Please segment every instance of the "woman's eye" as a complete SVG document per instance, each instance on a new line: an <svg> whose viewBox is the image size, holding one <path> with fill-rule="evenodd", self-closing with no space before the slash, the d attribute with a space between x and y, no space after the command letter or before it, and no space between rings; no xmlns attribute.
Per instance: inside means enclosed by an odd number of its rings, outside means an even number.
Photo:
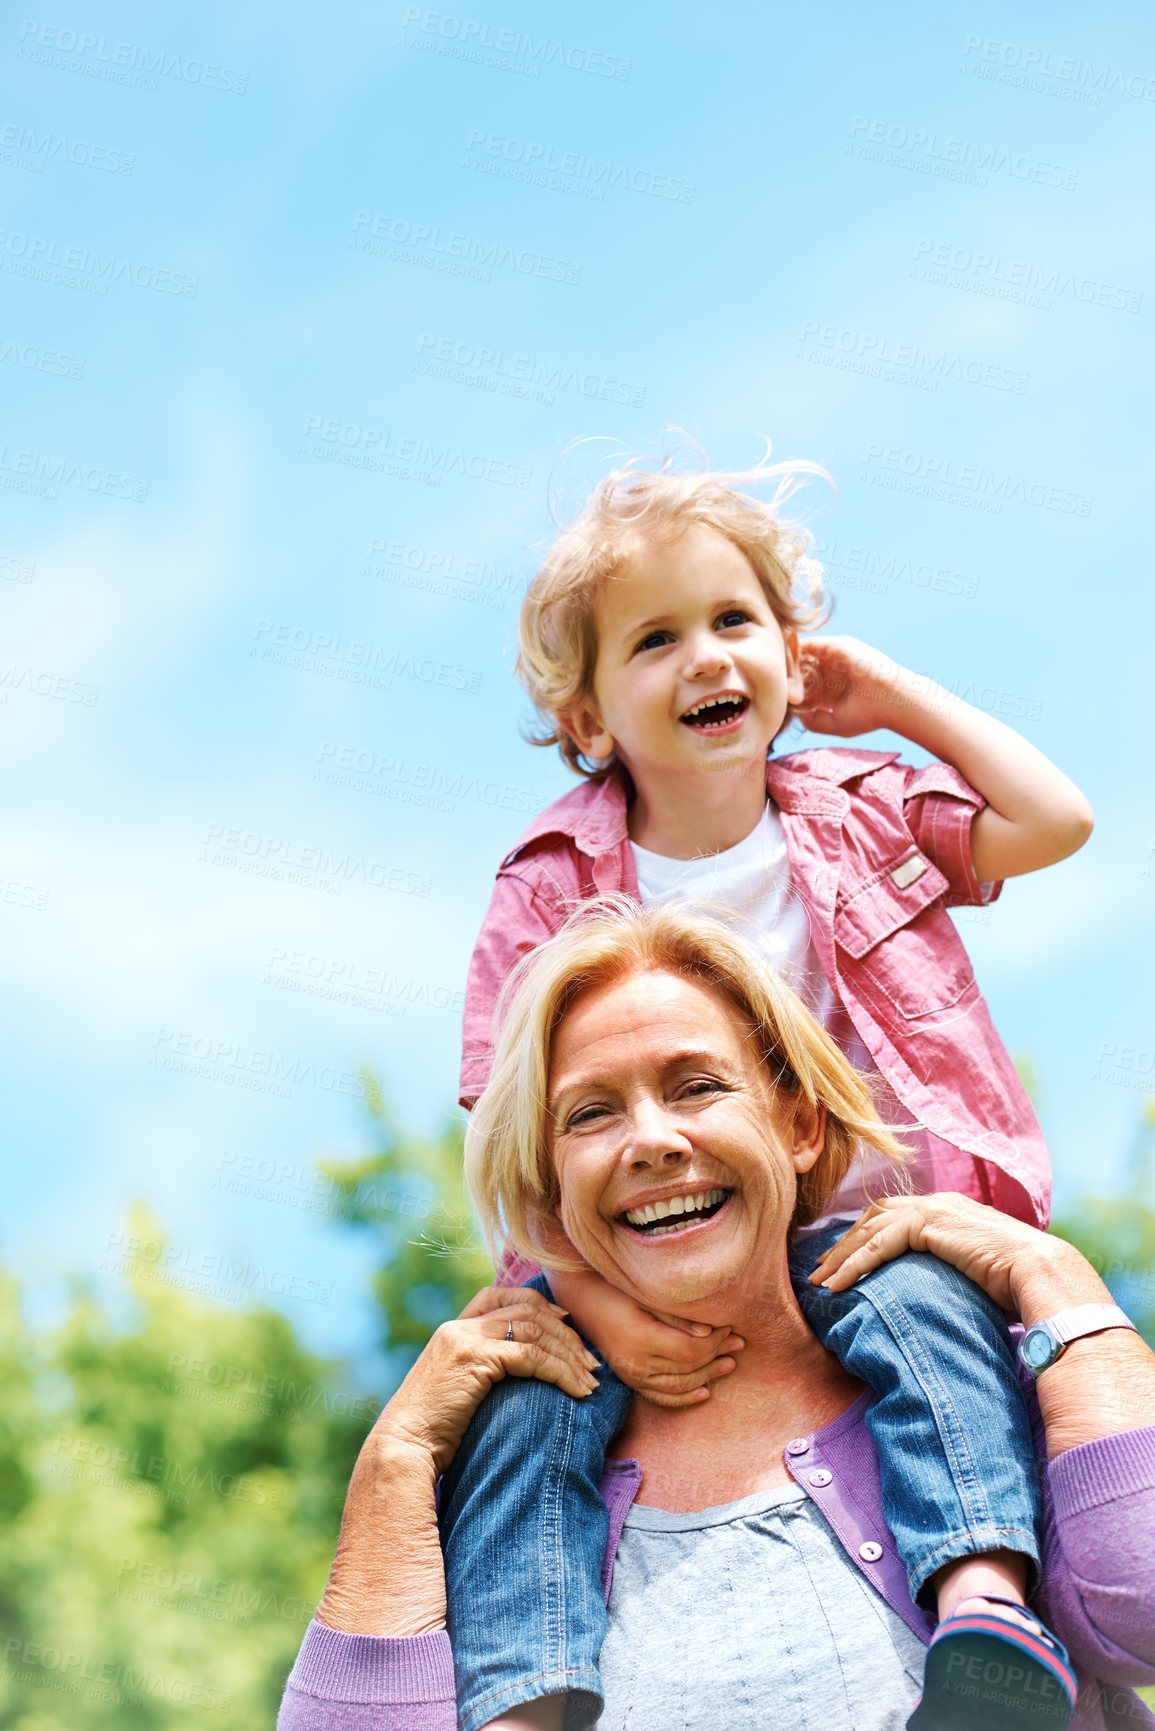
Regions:
<svg viewBox="0 0 1155 1731"><path fill-rule="evenodd" d="M683 1097L701 1097L714 1092L722 1091L724 1085L716 1079L701 1078L686 1084L682 1091Z"/></svg>
<svg viewBox="0 0 1155 1731"><path fill-rule="evenodd" d="M607 1108L600 1105L593 1105L580 1109L574 1113L567 1119L565 1129L570 1130L583 1127L596 1122L607 1113Z"/></svg>

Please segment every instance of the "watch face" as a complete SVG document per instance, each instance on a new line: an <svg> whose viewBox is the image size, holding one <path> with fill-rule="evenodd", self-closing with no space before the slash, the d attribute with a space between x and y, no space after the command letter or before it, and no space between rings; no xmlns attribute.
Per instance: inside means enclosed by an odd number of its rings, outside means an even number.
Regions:
<svg viewBox="0 0 1155 1731"><path fill-rule="evenodd" d="M1056 1344L1047 1331L1040 1327L1034 1327L1026 1332L1020 1344L1020 1351L1024 1361L1030 1369L1036 1372L1048 1366L1056 1355Z"/></svg>

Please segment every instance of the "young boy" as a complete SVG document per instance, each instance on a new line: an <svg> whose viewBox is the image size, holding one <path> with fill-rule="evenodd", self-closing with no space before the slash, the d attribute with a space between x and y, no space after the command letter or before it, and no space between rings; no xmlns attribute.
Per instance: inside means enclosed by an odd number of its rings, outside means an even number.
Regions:
<svg viewBox="0 0 1155 1731"><path fill-rule="evenodd" d="M461 1098L470 1107L486 1083L497 997L519 958L556 931L576 903L595 893L708 902L763 952L874 1086L884 1118L905 1129L914 1189L960 1191L1040 1226L1049 1216L1049 1170L1038 1123L986 1009L947 906L990 904L1005 877L1041 868L1077 850L1092 828L1088 804L1066 777L1008 727L849 638L797 638L819 618L818 568L806 557L807 537L776 514L791 485L786 466L737 475L616 472L557 541L522 606L519 672L545 724L539 743L555 742L584 782L540 815L502 865L468 978ZM854 1213L869 1203L878 1173L859 1165L827 1220L798 1238L792 1265L798 1299L817 1335L880 1396L871 1414L886 1511L916 1602L934 1610L962 1652L977 1623L997 1627L1027 1676L1046 1630L1024 1608L1038 1565L1038 1490L1026 1417L997 1437L984 1421L1019 1387L1003 1319L933 1258L900 1258L846 1293L831 1294L805 1279ZM667 1405L705 1399L742 1337L654 1317L591 1274L550 1274L549 1285L614 1371L596 1396L559 1408L553 1435L485 1434L485 1475L532 1481L564 1455L559 1494L572 1496L576 1532L630 1388ZM541 1558L542 1580L518 1585L524 1625L512 1643L497 1580L482 1588L463 1512L478 1483L468 1439L448 1481L443 1516L463 1728L476 1731L499 1713L559 1690L568 1670L531 1607L549 1602L596 1639L599 1613L596 1542L582 1563ZM767 758L789 717L843 739L886 726L943 761L915 771L890 752L826 749ZM770 508L737 490L770 478L781 482ZM1029 1684L1005 1724L1036 1724ZM929 1689L911 1724L944 1724ZM532 1497L489 1519L533 1522ZM585 1723L597 1700L573 1696L569 1723ZM503 1284L539 1272L511 1264Z"/></svg>

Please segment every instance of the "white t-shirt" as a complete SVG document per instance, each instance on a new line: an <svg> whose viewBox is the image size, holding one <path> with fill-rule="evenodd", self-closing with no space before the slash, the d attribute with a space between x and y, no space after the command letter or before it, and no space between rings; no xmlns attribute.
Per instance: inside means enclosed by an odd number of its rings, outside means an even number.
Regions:
<svg viewBox="0 0 1155 1731"><path fill-rule="evenodd" d="M795 990L822 1025L828 1025L837 1001L812 944L809 918L791 883L785 835L776 807L767 800L757 827L734 847L706 857L684 860L661 856L632 843L638 877L640 899L645 905L684 901L710 905L710 912L746 938L778 976Z"/></svg>
<svg viewBox="0 0 1155 1731"><path fill-rule="evenodd" d="M785 836L776 806L768 799L757 827L736 846L702 858L683 860L661 856L632 843L641 903L693 902L747 939L777 975L793 988L835 1041L854 1068L869 1077L881 1116L893 1123L913 1122L885 1083L827 977L813 945L808 914L792 884ZM869 1181L893 1165L872 1152L856 1160L832 1204L832 1213L843 1213L863 1207L882 1186Z"/></svg>

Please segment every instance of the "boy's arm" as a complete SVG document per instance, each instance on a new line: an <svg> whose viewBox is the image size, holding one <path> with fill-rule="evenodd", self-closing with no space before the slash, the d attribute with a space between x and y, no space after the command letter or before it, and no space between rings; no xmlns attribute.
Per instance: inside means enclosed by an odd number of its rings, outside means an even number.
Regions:
<svg viewBox="0 0 1155 1731"><path fill-rule="evenodd" d="M847 637L819 637L805 640L802 653L807 682L805 701L793 711L810 731L850 737L885 726L954 767L987 803L970 825L970 847L976 877L984 883L1033 871L1063 859L1081 847L1091 833L1094 813L1078 788L1040 752L1007 725L958 698L927 677L910 672L860 641Z"/></svg>
<svg viewBox="0 0 1155 1731"><path fill-rule="evenodd" d="M651 1313L591 1270L579 1273L548 1271L551 1293L567 1308L570 1324L595 1345L616 1376L635 1392L659 1405L678 1408L708 1399L710 1383L736 1368L730 1353L740 1350L746 1342L727 1326L708 1330L707 1325Z"/></svg>

